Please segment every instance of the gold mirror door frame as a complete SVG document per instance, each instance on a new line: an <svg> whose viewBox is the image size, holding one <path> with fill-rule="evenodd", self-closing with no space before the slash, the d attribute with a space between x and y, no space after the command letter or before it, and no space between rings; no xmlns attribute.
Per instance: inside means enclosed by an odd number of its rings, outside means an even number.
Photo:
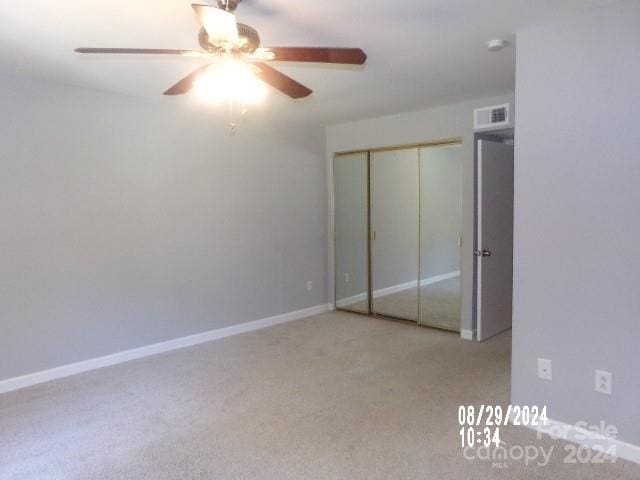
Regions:
<svg viewBox="0 0 640 480"><path fill-rule="evenodd" d="M333 168L334 178L334 271L335 303L336 309L366 314L370 313L369 207L369 152L355 152L346 154L335 154Z"/></svg>
<svg viewBox="0 0 640 480"><path fill-rule="evenodd" d="M376 314L393 318L415 321L419 324L454 331L460 331L460 258L462 238L462 139L456 138L434 142L336 153L334 159L334 260L336 309L365 314ZM381 198L375 175L386 172L391 177L403 178L399 170L387 161L398 156L405 169L411 162L407 158L410 154L415 160L415 179L411 187L405 179L405 197L392 199L396 209L403 204L410 211L414 210L407 200L416 191L416 223L406 228L399 226L400 218L394 218L386 213L380 217L375 209ZM383 276L393 270L381 265L378 253L386 240L387 244L403 237L417 239L415 247L407 247L409 254L402 258L413 256L416 274L410 273L385 280ZM380 225L380 218L389 218L390 225ZM402 281L397 279L408 275L413 278ZM402 251L393 246L389 251Z"/></svg>

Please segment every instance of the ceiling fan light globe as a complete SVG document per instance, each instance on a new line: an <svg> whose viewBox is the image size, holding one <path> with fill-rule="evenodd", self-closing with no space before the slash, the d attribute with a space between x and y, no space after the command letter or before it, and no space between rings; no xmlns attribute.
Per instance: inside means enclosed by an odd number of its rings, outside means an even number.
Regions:
<svg viewBox="0 0 640 480"><path fill-rule="evenodd" d="M198 97L207 103L220 103L230 101L236 101L243 104L255 104L261 102L265 97L267 92L267 88L255 75L252 69L249 65L239 62L230 61L209 70L194 82L194 89Z"/></svg>
<svg viewBox="0 0 640 480"><path fill-rule="evenodd" d="M207 72L194 82L194 91L198 98L205 103L217 104L226 100L226 94L224 90L224 85L220 78L214 74Z"/></svg>

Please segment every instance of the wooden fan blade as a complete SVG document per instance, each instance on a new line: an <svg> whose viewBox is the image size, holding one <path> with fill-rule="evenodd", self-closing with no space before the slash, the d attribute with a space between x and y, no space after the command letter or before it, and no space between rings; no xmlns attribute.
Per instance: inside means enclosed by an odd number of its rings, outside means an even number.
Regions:
<svg viewBox="0 0 640 480"><path fill-rule="evenodd" d="M276 61L310 62L325 63L344 64L361 65L365 63L367 56L364 51L358 48L335 48L313 47L266 47L258 49L255 53L262 59L268 59Z"/></svg>
<svg viewBox="0 0 640 480"><path fill-rule="evenodd" d="M78 48L74 50L78 53L89 54L151 54L174 55L183 55L187 56L192 55L196 55L202 53L195 50L162 49L149 49L127 48Z"/></svg>
<svg viewBox="0 0 640 480"><path fill-rule="evenodd" d="M182 79L166 91L165 90L164 95L179 95L184 94L191 90L195 81L200 75L204 71L210 66L206 65L199 68L188 75Z"/></svg>
<svg viewBox="0 0 640 480"><path fill-rule="evenodd" d="M253 62L252 64L259 70L255 73L259 79L277 89L283 93L295 99L306 97L310 95L312 91L303 85L273 68L261 62Z"/></svg>

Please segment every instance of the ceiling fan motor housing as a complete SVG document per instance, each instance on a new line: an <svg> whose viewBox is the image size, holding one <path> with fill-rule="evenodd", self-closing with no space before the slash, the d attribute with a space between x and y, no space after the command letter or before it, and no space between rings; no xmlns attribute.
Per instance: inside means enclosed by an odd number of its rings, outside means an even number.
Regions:
<svg viewBox="0 0 640 480"><path fill-rule="evenodd" d="M217 0L218 6L221 9L230 11L234 11L236 10L238 5L242 0Z"/></svg>
<svg viewBox="0 0 640 480"><path fill-rule="evenodd" d="M258 32L251 26L241 23L237 23L237 27L241 45L240 50L244 53L253 53L260 45L260 38ZM224 46L212 43L204 27L200 29L198 39L201 46L204 50L213 53L217 52L220 50L224 50Z"/></svg>

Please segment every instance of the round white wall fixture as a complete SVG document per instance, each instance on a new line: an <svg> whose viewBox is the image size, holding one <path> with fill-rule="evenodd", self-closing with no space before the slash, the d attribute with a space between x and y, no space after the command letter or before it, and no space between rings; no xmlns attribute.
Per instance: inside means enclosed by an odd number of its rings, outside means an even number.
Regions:
<svg viewBox="0 0 640 480"><path fill-rule="evenodd" d="M508 42L506 40L500 39L495 39L488 42L487 47L490 52L495 52L499 51L508 46Z"/></svg>

